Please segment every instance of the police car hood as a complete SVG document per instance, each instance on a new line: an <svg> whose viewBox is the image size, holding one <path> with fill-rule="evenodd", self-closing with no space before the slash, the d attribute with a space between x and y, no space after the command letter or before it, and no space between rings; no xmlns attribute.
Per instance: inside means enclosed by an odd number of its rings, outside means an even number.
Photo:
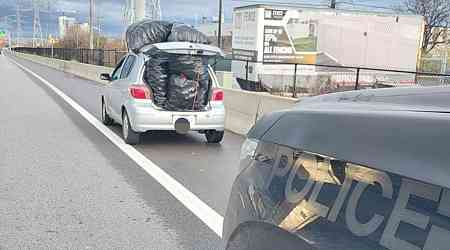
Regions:
<svg viewBox="0 0 450 250"><path fill-rule="evenodd" d="M367 90L351 91L318 96L303 100L297 105L297 108L302 108L310 106L333 106L337 108L347 108L354 104L358 104L352 108L355 108L383 110L406 110L428 112L450 112L450 86L438 86L436 87L414 87L374 89Z"/></svg>

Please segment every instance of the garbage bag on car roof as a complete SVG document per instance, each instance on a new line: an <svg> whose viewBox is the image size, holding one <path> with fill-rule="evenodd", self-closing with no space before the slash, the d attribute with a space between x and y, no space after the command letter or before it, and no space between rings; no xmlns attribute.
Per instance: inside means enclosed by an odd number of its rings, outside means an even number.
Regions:
<svg viewBox="0 0 450 250"><path fill-rule="evenodd" d="M190 26L185 24L179 23L174 23L171 28L171 31L167 39L167 41L172 42L176 41L183 42L188 42L205 44L209 44L208 38L206 35Z"/></svg>
<svg viewBox="0 0 450 250"><path fill-rule="evenodd" d="M126 33L126 38L128 49L137 52L146 45L154 44L155 43L166 42L171 31L173 23L162 21L143 20L133 24L128 27Z"/></svg>

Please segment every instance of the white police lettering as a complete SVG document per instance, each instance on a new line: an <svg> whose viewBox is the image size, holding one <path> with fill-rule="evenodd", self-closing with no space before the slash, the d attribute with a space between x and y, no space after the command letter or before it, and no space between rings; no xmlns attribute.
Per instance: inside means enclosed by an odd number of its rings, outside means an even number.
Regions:
<svg viewBox="0 0 450 250"><path fill-rule="evenodd" d="M344 182L341 187L339 191L339 193L336 199L328 216L328 220L332 222L335 222L338 216L346 198L349 191L352 183L352 179L348 176L346 176Z"/></svg>
<svg viewBox="0 0 450 250"><path fill-rule="evenodd" d="M279 148L278 155L277 153L278 156L275 161L273 166L274 166L270 177L265 187L267 189L271 183L273 179L273 178L286 176L291 169L290 166L294 165L293 164L292 160L293 161L292 157L288 157L288 155L292 155L292 150L287 148Z"/></svg>
<svg viewBox="0 0 450 250"><path fill-rule="evenodd" d="M384 217L378 214L374 214L374 215L368 222L364 223L360 223L356 217L356 209L360 198L365 189L370 185L363 182L358 182L355 188L350 197L346 210L345 216L347 225L350 231L354 234L358 236L366 236L372 233L380 226L383 221Z"/></svg>
<svg viewBox="0 0 450 250"><path fill-rule="evenodd" d="M423 250L448 250L450 245L450 233L449 231L437 226L432 225L434 226L431 226L430 232L426 240Z"/></svg>
<svg viewBox="0 0 450 250"><path fill-rule="evenodd" d="M317 198L323 185L323 183L321 182L316 182L316 183L311 194L309 199L308 200L308 204L311 208L314 211L320 216L325 218L327 215L329 208L326 206L317 202Z"/></svg>
<svg viewBox="0 0 450 250"><path fill-rule="evenodd" d="M380 241L380 244L387 248L392 250L396 249L409 250L419 250L422 248L404 240L396 237L396 233L399 226L400 222L408 223L424 230L425 230L429 222L429 217L411 210L407 209L408 201L411 195L418 196L433 201L439 200L440 188L427 184L422 183L407 179L402 179L402 183L400 189L399 194L394 207Z"/></svg>
<svg viewBox="0 0 450 250"><path fill-rule="evenodd" d="M428 236L425 243L423 250L444 250L449 249L450 243L450 232L438 226L432 225ZM450 190L446 189L443 189L440 202L438 209L438 213L447 217L450 217Z"/></svg>
<svg viewBox="0 0 450 250"><path fill-rule="evenodd" d="M450 190L445 188L442 193L441 200L438 209L438 213L445 216L450 217Z"/></svg>
<svg viewBox="0 0 450 250"><path fill-rule="evenodd" d="M324 217L331 222L336 222L341 210L345 210L345 222L350 232L359 237L371 235L383 225L386 224L379 242L381 246L393 250L439 250L450 249L450 231L446 229L447 222L430 224L430 216L407 208L412 196L418 197L439 203L437 209L431 212L450 218L450 190L406 178L401 179L401 185L392 210L389 215L374 214L368 221L359 221L356 215L361 198L367 195L371 196L377 193L368 191L369 187L378 184L381 188L380 197L393 200L394 193L392 180L387 173L361 166L347 163L345 169L345 176L344 181L336 176L328 159L324 157L303 153L294 163L292 158L289 159L292 167L288 173L282 167L276 171L275 175L282 176L288 174L288 178L285 191L287 201L298 205L297 209L303 213L308 212L308 221L303 220L300 224L312 223L314 216ZM408 235L398 232L400 223L407 223L425 232L429 229L423 246L419 243L408 240ZM327 184L340 185L338 194L332 205L328 206L319 202L321 192ZM299 221L294 226L298 230ZM357 182L355 186L351 188L353 182ZM391 207L387 202L385 207Z"/></svg>
<svg viewBox="0 0 450 250"><path fill-rule="evenodd" d="M357 220L356 215L356 210L359 200L361 196L365 190L369 185L374 185L377 183L379 183L382 189L382 196L389 199L392 199L393 191L392 183L390 178L385 173L373 170L366 168L359 168L365 171L358 170L364 173L363 177L355 174L351 175L356 179L360 179L350 197L347 207L346 212L346 222L350 231L358 236L366 236L376 231L378 227L383 223L384 217L378 214L374 214L374 215L369 221L365 223L361 223Z"/></svg>
<svg viewBox="0 0 450 250"><path fill-rule="evenodd" d="M309 179L302 165L308 162L312 162L312 156L302 157L305 155L301 155L303 156L296 161L295 162L293 168L289 174L285 190L285 195L287 200L291 203L296 203L302 201L313 186L314 182L310 177ZM294 183L295 177L302 180L305 180L306 182L304 186L300 192L293 189L292 184Z"/></svg>
<svg viewBox="0 0 450 250"><path fill-rule="evenodd" d="M275 163L275 165L277 169L276 175L279 176L285 176L290 171L290 167L293 163L292 150L287 148L281 148L278 150L278 154L280 155ZM287 159L286 165L283 161L282 163L283 159ZM288 155L291 155L289 158Z"/></svg>

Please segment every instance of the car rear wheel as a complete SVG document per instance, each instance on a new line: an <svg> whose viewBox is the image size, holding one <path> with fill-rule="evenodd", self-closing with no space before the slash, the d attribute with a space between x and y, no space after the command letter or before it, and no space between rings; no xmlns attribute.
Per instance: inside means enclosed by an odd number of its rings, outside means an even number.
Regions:
<svg viewBox="0 0 450 250"><path fill-rule="evenodd" d="M132 145L137 144L140 142L140 133L134 131L131 126L127 112L124 110L122 117L122 123L123 137L125 142Z"/></svg>
<svg viewBox="0 0 450 250"><path fill-rule="evenodd" d="M205 132L205 136L207 140L208 143L220 143L223 139L224 135L224 131L209 130Z"/></svg>
<svg viewBox="0 0 450 250"><path fill-rule="evenodd" d="M106 105L104 101L102 99L102 108L101 119L103 124L108 126L113 124L113 120L108 114L106 109Z"/></svg>

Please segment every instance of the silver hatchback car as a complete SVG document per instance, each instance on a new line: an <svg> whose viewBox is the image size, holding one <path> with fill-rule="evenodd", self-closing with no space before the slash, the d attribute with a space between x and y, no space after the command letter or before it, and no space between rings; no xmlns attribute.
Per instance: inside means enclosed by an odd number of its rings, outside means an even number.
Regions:
<svg viewBox="0 0 450 250"><path fill-rule="evenodd" d="M224 132L225 110L223 100L224 96L223 92L220 88L216 77L211 67L208 68L212 88L209 102L205 110L198 111L180 112L168 111L155 105L152 100L152 92L148 85L144 82L143 78L145 67L145 62L151 58L141 52L146 50L145 46L139 53L129 52L118 64L111 75L107 74L101 74L101 79L109 82L104 88L101 98L102 116L102 122L106 125L110 125L116 122L122 125L124 141L129 144L137 144L140 140L140 134L147 131L164 130L172 130L181 133L185 133L189 131L196 131L205 134L206 138L209 143L219 143L223 138ZM152 44L157 48L166 52L184 55L199 55L210 56L223 55L220 49L216 47L207 45L184 42L167 42L169 43Z"/></svg>

